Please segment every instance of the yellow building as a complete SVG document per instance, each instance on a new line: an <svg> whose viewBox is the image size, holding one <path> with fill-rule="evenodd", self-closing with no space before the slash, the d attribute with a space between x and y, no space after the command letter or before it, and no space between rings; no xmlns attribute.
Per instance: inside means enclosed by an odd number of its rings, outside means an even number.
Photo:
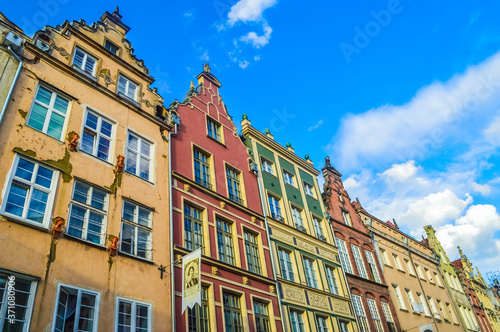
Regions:
<svg viewBox="0 0 500 332"><path fill-rule="evenodd" d="M169 222L168 144L163 138L170 129L162 98L148 86L154 81L143 62L133 54L132 44L125 37L130 28L124 24L117 9L114 13L106 12L98 22L88 25L83 21L64 22L61 26L47 27L30 38L0 14L0 64L6 74L0 77L0 100L6 107L0 126L0 244L0 290L13 285L13 312L0 318L0 331L72 331L76 325L79 331L113 331L118 328L166 331L171 323L171 288L169 274L161 272L170 263ZM5 310L8 292L1 292ZM21 69L16 77L18 63Z"/></svg>
<svg viewBox="0 0 500 332"><path fill-rule="evenodd" d="M419 328L423 331L463 331L460 320L449 293L445 285L440 272L438 262L431 249L424 243L418 241L399 230L396 222L384 222L365 211L358 202L358 212L372 234L374 243L382 265L384 277L391 291L391 297L403 330L411 330Z"/></svg>

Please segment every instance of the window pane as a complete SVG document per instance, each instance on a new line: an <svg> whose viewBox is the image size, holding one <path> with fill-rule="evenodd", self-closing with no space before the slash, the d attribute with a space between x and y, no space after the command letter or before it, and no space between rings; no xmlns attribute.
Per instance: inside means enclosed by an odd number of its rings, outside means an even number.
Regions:
<svg viewBox="0 0 500 332"><path fill-rule="evenodd" d="M19 159L15 175L16 176L28 181L31 181L34 169L35 164L32 162L23 159Z"/></svg>
<svg viewBox="0 0 500 332"><path fill-rule="evenodd" d="M68 100L64 99L59 96L57 96L54 105L54 109L64 114L66 114L69 103Z"/></svg>
<svg viewBox="0 0 500 332"><path fill-rule="evenodd" d="M73 193L73 199L79 202L83 203L87 203L90 189L90 186L81 182L76 181L75 186Z"/></svg>
<svg viewBox="0 0 500 332"><path fill-rule="evenodd" d="M48 189L50 188L52 179L53 171L50 170L41 166L38 167L37 176L35 182L35 183L44 187Z"/></svg>
<svg viewBox="0 0 500 332"><path fill-rule="evenodd" d="M122 232L121 251L131 254L133 254L133 250L135 249L135 227L131 226L126 223L122 223Z"/></svg>
<svg viewBox="0 0 500 332"><path fill-rule="evenodd" d="M29 118L28 125L42 132L48 109L36 103L33 106L33 108Z"/></svg>
<svg viewBox="0 0 500 332"><path fill-rule="evenodd" d="M39 223L43 223L46 207L48 199L48 194L44 192L34 189L32 193L31 201L29 206L27 218L31 220Z"/></svg>
<svg viewBox="0 0 500 332"><path fill-rule="evenodd" d="M104 120L102 120L101 127L101 132L102 134L108 136L106 137L111 137L112 129L112 124Z"/></svg>
<svg viewBox="0 0 500 332"><path fill-rule="evenodd" d="M43 87L39 87L37 94L36 99L37 100L43 103L48 106L50 103L52 92L48 90Z"/></svg>
<svg viewBox="0 0 500 332"><path fill-rule="evenodd" d="M7 199L6 208L5 207L6 212L22 217L27 195L29 188L20 184L12 183L9 194Z"/></svg>
<svg viewBox="0 0 500 332"><path fill-rule="evenodd" d="M86 209L80 207L76 205L72 205L70 214L68 230L67 229L68 234L81 238L83 233L84 219L85 219Z"/></svg>
<svg viewBox="0 0 500 332"><path fill-rule="evenodd" d="M126 201L124 201L123 210L123 214L122 218L133 222L135 221L135 212L136 206Z"/></svg>

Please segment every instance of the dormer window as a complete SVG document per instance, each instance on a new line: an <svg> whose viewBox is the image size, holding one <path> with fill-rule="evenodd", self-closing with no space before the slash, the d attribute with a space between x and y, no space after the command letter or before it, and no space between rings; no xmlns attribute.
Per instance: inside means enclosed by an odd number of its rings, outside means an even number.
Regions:
<svg viewBox="0 0 500 332"><path fill-rule="evenodd" d="M118 81L118 93L120 93L134 101L137 101L138 85L134 83L130 80L122 75L120 75Z"/></svg>
<svg viewBox="0 0 500 332"><path fill-rule="evenodd" d="M115 45L109 41L107 39L104 46L107 50L116 55L118 55L119 48Z"/></svg>
<svg viewBox="0 0 500 332"><path fill-rule="evenodd" d="M75 53L73 59L73 66L82 71L92 76L95 76L95 74L97 62L96 58L93 57L79 48L75 48Z"/></svg>

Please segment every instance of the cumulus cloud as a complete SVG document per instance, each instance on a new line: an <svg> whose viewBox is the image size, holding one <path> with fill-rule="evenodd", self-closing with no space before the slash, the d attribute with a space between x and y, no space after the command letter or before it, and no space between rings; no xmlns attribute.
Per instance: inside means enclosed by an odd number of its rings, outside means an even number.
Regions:
<svg viewBox="0 0 500 332"><path fill-rule="evenodd" d="M411 160L407 162L402 164L395 164L389 169L383 172L382 175L383 176L390 180L394 180L402 182L414 177L418 173L418 169L415 165L415 160Z"/></svg>
<svg viewBox="0 0 500 332"><path fill-rule="evenodd" d="M248 44L252 44L253 47L258 49L268 44L271 37L272 29L266 24L263 25L264 34L260 36L255 32L250 32L240 38L239 40L247 43Z"/></svg>
<svg viewBox="0 0 500 332"><path fill-rule="evenodd" d="M474 181L471 185L472 189L476 192L482 194L480 195L486 196L490 194L491 193L491 189L490 185L486 184L479 184L475 182Z"/></svg>
<svg viewBox="0 0 500 332"><path fill-rule="evenodd" d="M232 6L230 11L228 14L228 25L233 26L236 22L240 21L244 23L251 22L257 22L262 20L262 13L267 9L275 5L278 2L275 0L239 0L236 4Z"/></svg>

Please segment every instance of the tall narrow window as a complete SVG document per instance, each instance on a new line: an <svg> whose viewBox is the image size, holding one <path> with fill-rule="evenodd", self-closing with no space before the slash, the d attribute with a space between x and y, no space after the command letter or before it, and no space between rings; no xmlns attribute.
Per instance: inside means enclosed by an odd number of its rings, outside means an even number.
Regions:
<svg viewBox="0 0 500 332"><path fill-rule="evenodd" d="M281 222L284 222L284 218L283 220L280 204L280 200L275 197L271 195L269 195L268 198L271 215L271 219L272 218Z"/></svg>
<svg viewBox="0 0 500 332"><path fill-rule="evenodd" d="M380 283L381 281L377 266L375 260L374 256L372 252L365 249L365 252L369 267L372 274L373 278L375 282Z"/></svg>
<svg viewBox="0 0 500 332"><path fill-rule="evenodd" d="M394 254L392 255L395 263L395 267L400 270L402 270L402 269L398 255Z"/></svg>
<svg viewBox="0 0 500 332"><path fill-rule="evenodd" d="M28 160L16 155L13 168L10 173L8 184L6 191L6 197L2 203L2 213L15 218L20 218L24 221L49 228L51 216L51 210L55 192L58 172L52 170L39 163Z"/></svg>
<svg viewBox="0 0 500 332"><path fill-rule="evenodd" d="M59 289L56 309L53 327L55 332L62 332L75 330L92 332L97 330L98 323L97 320L99 294L95 292L82 289L65 286L60 286Z"/></svg>
<svg viewBox="0 0 500 332"><path fill-rule="evenodd" d="M314 187L313 186L306 182L304 182L304 190L306 194L307 195L312 197L315 198L314 189Z"/></svg>
<svg viewBox="0 0 500 332"><path fill-rule="evenodd" d="M122 298L118 298L117 325L117 332L130 332L128 331L147 332L152 331L151 322L151 305L148 304Z"/></svg>
<svg viewBox="0 0 500 332"><path fill-rule="evenodd" d="M220 134L220 125L218 124L213 120L209 118L207 118L207 128L208 136L220 142L222 142L222 140Z"/></svg>
<svg viewBox="0 0 500 332"><path fill-rule="evenodd" d="M326 241L326 238L323 227L323 224L321 220L315 217L313 217L314 226L315 228L316 234L319 239L323 241Z"/></svg>
<svg viewBox="0 0 500 332"><path fill-rule="evenodd" d="M30 321L32 314L34 299L36 290L37 282L31 279L9 273L0 272L0 311L2 314L0 317L0 331L20 331L24 332L30 330ZM14 319L8 316L14 312ZM9 286L14 288L9 290Z"/></svg>
<svg viewBox="0 0 500 332"><path fill-rule="evenodd" d="M336 275L336 269L332 267L328 266L326 266L326 273L328 285L331 293L336 294L334 295L339 295L338 283Z"/></svg>
<svg viewBox="0 0 500 332"><path fill-rule="evenodd" d="M359 247L351 243L351 247L356 265L358 270L359 276L366 279L367 275L365 267L364 262L361 255L361 251Z"/></svg>
<svg viewBox="0 0 500 332"><path fill-rule="evenodd" d="M434 276L434 281L435 279L437 283L440 287L444 287L441 277L435 272L433 272Z"/></svg>
<svg viewBox="0 0 500 332"><path fill-rule="evenodd" d="M198 303L192 308L188 308L188 332L210 332L210 318L209 314L208 293L208 288L202 286L201 293L201 307Z"/></svg>
<svg viewBox="0 0 500 332"><path fill-rule="evenodd" d="M349 326L350 326L350 323L347 321L345 321L339 320L340 330L340 332L350 332L351 330Z"/></svg>
<svg viewBox="0 0 500 332"><path fill-rule="evenodd" d="M426 274L428 279L430 283L434 283L434 280L433 280L431 272L426 268L424 268L425 274Z"/></svg>
<svg viewBox="0 0 500 332"><path fill-rule="evenodd" d="M372 299L367 299L369 310L374 323L376 332L384 332L384 330L380 315L376 304L376 301Z"/></svg>
<svg viewBox="0 0 500 332"><path fill-rule="evenodd" d="M101 159L107 161L110 159L110 152L112 137L113 124L109 121L91 111L87 110L86 114L84 130L82 136L81 145L80 149Z"/></svg>
<svg viewBox="0 0 500 332"><path fill-rule="evenodd" d="M353 270L352 267L347 248L345 241L336 237L335 236L335 241L339 251L340 260L343 268L346 273L348 273L353 274Z"/></svg>
<svg viewBox="0 0 500 332"><path fill-rule="evenodd" d="M123 76L124 75L119 75L118 84L118 93L122 94L130 99L134 101L137 101L138 88L138 85L134 83L129 79Z"/></svg>
<svg viewBox="0 0 500 332"><path fill-rule="evenodd" d="M297 229L303 232L306 232L306 227L305 229L302 217L302 211L297 208L292 206L292 214L295 225Z"/></svg>
<svg viewBox="0 0 500 332"><path fill-rule="evenodd" d="M345 224L352 227L353 226L351 218L349 212L343 211L342 210L342 214L344 221Z"/></svg>
<svg viewBox="0 0 500 332"><path fill-rule="evenodd" d="M294 176L293 174L289 172L284 170L283 172L284 180L285 183L295 187L295 183Z"/></svg>
<svg viewBox="0 0 500 332"><path fill-rule="evenodd" d="M228 264L233 265L235 264L234 258L234 254L232 232L232 227L231 223L218 219L216 220L217 228L217 240L219 255L219 260Z"/></svg>
<svg viewBox="0 0 500 332"><path fill-rule="evenodd" d="M351 295L356 315L358 317L359 321L359 326L360 332L370 332L370 330L368 320L366 315L364 306L363 305L361 296L353 295Z"/></svg>
<svg viewBox="0 0 500 332"><path fill-rule="evenodd" d="M261 267L259 250L257 238L257 235L246 231L244 231L245 247L246 251L247 261L249 271L254 273L261 274Z"/></svg>
<svg viewBox="0 0 500 332"><path fill-rule="evenodd" d="M97 60L93 57L79 48L77 47L74 54L73 61L73 66L86 73L92 76L95 76L95 72L97 63Z"/></svg>
<svg viewBox="0 0 500 332"><path fill-rule="evenodd" d="M425 280L425 279L422 273L421 267L417 264L415 264L415 269L417 274L420 279Z"/></svg>
<svg viewBox="0 0 500 332"><path fill-rule="evenodd" d="M389 304L384 302L381 302L382 308L386 322L387 322L389 329L390 332L397 332L397 331Z"/></svg>
<svg viewBox="0 0 500 332"><path fill-rule="evenodd" d="M194 162L195 182L196 182L209 189L212 189L210 172L209 157L208 155L196 149L193 151L194 157Z"/></svg>
<svg viewBox="0 0 500 332"><path fill-rule="evenodd" d="M453 323L456 324L458 323L457 317L454 310L451 306L450 303L445 303L446 307L447 310L451 318Z"/></svg>
<svg viewBox="0 0 500 332"><path fill-rule="evenodd" d="M428 296L429 303L432 311L432 315L437 319L441 319L440 314L439 316L439 311L437 309L434 299L432 297Z"/></svg>
<svg viewBox="0 0 500 332"><path fill-rule="evenodd" d="M321 316L317 316L317 324L318 332L329 332L328 322L328 318L326 317Z"/></svg>
<svg viewBox="0 0 500 332"><path fill-rule="evenodd" d="M69 100L54 92L40 85L36 94L27 124L32 127L56 139L61 140L69 106Z"/></svg>
<svg viewBox="0 0 500 332"><path fill-rule="evenodd" d="M223 295L224 317L225 323L225 330L233 332L243 332L243 324L241 310L240 297L229 293L224 292Z"/></svg>
<svg viewBox="0 0 500 332"><path fill-rule="evenodd" d="M296 310L290 310L290 319L292 330L292 332L305 332L305 325L303 316L303 312L300 312Z"/></svg>
<svg viewBox="0 0 500 332"><path fill-rule="evenodd" d="M191 250L195 250L203 247L203 228L201 214L202 216L202 211L188 205L184 205L184 245L186 249ZM204 247L202 251L204 254Z"/></svg>
<svg viewBox="0 0 500 332"><path fill-rule="evenodd" d="M254 311L256 328L256 332L269 332L271 331L269 319L268 304L258 301L254 301Z"/></svg>
<svg viewBox="0 0 500 332"><path fill-rule="evenodd" d="M136 135L129 132L128 135L127 153L126 160L126 171L136 175L148 181L152 180L151 171L152 157L151 153L152 148L152 144L148 142L141 137Z"/></svg>
<svg viewBox="0 0 500 332"><path fill-rule="evenodd" d="M121 243L121 251L132 255L148 259L151 259L152 243L152 212L151 210L128 201L123 201Z"/></svg>
<svg viewBox="0 0 500 332"><path fill-rule="evenodd" d="M404 300L401 293L400 288L399 286L393 284L392 287L393 287L394 295L398 304L399 308L404 309L406 310L406 306L404 302Z"/></svg>
<svg viewBox="0 0 500 332"><path fill-rule="evenodd" d="M424 295L420 293L417 293L417 295L422 306L423 306L424 312L426 316L431 316L431 314L428 306L425 299Z"/></svg>
<svg viewBox="0 0 500 332"><path fill-rule="evenodd" d="M80 238L84 240L103 245L105 237L108 201L108 194L104 191L88 184L79 181L75 181L70 208L69 219L68 223L67 234Z"/></svg>
<svg viewBox="0 0 500 332"><path fill-rule="evenodd" d="M380 248L380 255L383 263L387 265L390 265L388 258L387 253L385 249Z"/></svg>
<svg viewBox="0 0 500 332"><path fill-rule="evenodd" d="M315 264L314 260L313 260L309 258L304 258L303 260L305 271L307 283L309 287L317 288L318 286Z"/></svg>
<svg viewBox="0 0 500 332"><path fill-rule="evenodd" d="M291 254L290 252L283 249L278 249L279 259L280 260L281 274L282 278L283 278L289 281L295 281L294 272L292 263Z"/></svg>
<svg viewBox="0 0 500 332"><path fill-rule="evenodd" d="M415 272L410 261L408 259L404 259L405 264L408 272L409 274L414 276L415 274Z"/></svg>
<svg viewBox="0 0 500 332"><path fill-rule="evenodd" d="M441 300L438 300L436 299L437 304L439 311L438 310L438 314L440 310L441 313L442 311L443 319L449 321L449 317L446 312L444 308L443 304Z"/></svg>
<svg viewBox="0 0 500 332"><path fill-rule="evenodd" d="M423 309L421 310L420 306L415 300L413 296L412 290L404 288L409 302L411 306L413 312L422 313L423 311Z"/></svg>
<svg viewBox="0 0 500 332"><path fill-rule="evenodd" d="M263 171L264 171L270 174L274 175L274 164L270 161L266 159L262 158L261 159L261 163Z"/></svg>
<svg viewBox="0 0 500 332"><path fill-rule="evenodd" d="M230 167L226 167L226 171L227 181L229 200L230 199L235 202L241 204L243 204L242 193L240 187L240 172Z"/></svg>

